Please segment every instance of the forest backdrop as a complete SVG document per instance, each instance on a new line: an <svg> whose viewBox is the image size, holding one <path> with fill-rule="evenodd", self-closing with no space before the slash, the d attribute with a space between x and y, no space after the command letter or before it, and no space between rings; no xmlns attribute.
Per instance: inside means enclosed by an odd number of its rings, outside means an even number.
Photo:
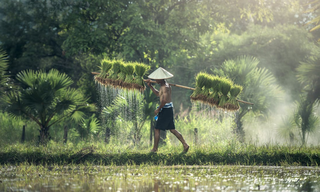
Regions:
<svg viewBox="0 0 320 192"><path fill-rule="evenodd" d="M103 114L110 114L126 103L117 98L108 106L103 106L99 91L91 73L99 70L101 60L105 58L144 63L150 66L152 71L161 66L175 75L169 82L194 87L194 76L201 71L227 77L245 88L239 98L254 103L253 107L242 103L239 111L231 116L231 123L223 126L231 126L232 133L241 141L254 141L261 142L265 137L267 142L277 142L291 144L319 144L320 129L319 120L320 75L319 44L320 33L318 29L320 1L308 0L214 0L91 0L1 0L0 5L0 45L1 49L0 68L1 97L0 134L10 136L1 138L0 144L21 142L22 126L26 126L26 141L35 141L39 138L50 138L57 142L63 141L66 129L72 142L100 139L110 143L110 138L124 135L135 144L140 142L143 135L148 135L151 122L137 125L129 119L125 129L117 123L120 119L114 118L104 119ZM173 87L173 99L178 129L189 127L188 131L206 126L209 131L217 121L203 125L205 120L194 117L191 108L190 96L192 91ZM136 122L149 122L157 101L147 88L144 99L137 101L143 110L143 114L137 114ZM218 117L220 124L226 116Z"/></svg>

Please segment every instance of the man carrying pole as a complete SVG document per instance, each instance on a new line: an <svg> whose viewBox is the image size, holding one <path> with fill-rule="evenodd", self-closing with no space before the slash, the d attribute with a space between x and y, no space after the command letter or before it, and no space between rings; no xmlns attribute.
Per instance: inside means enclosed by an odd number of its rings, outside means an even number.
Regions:
<svg viewBox="0 0 320 192"><path fill-rule="evenodd" d="M168 130L176 136L180 141L183 145L184 149L183 152L188 152L189 146L185 141L181 133L178 132L175 128L173 112L173 105L171 99L171 86L167 83L165 79L171 78L174 76L173 75L164 69L160 67L148 76L149 80L146 80L147 84L151 89L156 96L160 97L160 105L154 112L156 116L155 118L156 120L155 132L154 137L154 145L152 150L150 151L156 153L158 149L158 146L160 138L160 130L164 130L164 131ZM154 79L160 86L160 87L159 91L152 86L150 80L150 79Z"/></svg>

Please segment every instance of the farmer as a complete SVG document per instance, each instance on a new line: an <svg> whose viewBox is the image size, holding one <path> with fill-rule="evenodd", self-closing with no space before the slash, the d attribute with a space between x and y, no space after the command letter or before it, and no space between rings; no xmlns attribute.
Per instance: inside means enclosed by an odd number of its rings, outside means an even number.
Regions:
<svg viewBox="0 0 320 192"><path fill-rule="evenodd" d="M173 75L164 69L160 67L148 76L149 79L146 81L148 85L156 96L160 97L160 106L154 111L156 122L154 138L154 145L152 150L150 151L156 153L158 149L158 145L160 137L160 130L164 130L162 131L168 130L172 133L180 140L183 145L184 149L183 152L187 152L189 148L189 146L185 141L181 133L180 133L176 130L175 129L173 113L173 105L171 99L171 86L167 83L165 79L171 78L174 76ZM150 79L154 79L161 86L159 91L152 86L150 80Z"/></svg>

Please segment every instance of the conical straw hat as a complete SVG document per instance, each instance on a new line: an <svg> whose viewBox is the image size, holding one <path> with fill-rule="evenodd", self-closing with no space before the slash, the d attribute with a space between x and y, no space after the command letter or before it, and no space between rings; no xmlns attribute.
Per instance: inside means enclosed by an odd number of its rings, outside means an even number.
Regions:
<svg viewBox="0 0 320 192"><path fill-rule="evenodd" d="M148 78L157 80L158 79L168 79L173 77L173 75L169 72L161 67L159 67L159 68L149 75Z"/></svg>

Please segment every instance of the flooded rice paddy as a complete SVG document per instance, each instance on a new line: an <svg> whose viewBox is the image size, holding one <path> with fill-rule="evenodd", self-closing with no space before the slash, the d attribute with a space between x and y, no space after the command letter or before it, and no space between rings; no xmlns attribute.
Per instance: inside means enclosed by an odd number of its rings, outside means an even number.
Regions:
<svg viewBox="0 0 320 192"><path fill-rule="evenodd" d="M317 167L282 167L248 166L168 166L89 166L30 166L24 165L22 166L2 166L0 169L0 191L103 191L156 191L234 191L320 191L320 169Z"/></svg>

